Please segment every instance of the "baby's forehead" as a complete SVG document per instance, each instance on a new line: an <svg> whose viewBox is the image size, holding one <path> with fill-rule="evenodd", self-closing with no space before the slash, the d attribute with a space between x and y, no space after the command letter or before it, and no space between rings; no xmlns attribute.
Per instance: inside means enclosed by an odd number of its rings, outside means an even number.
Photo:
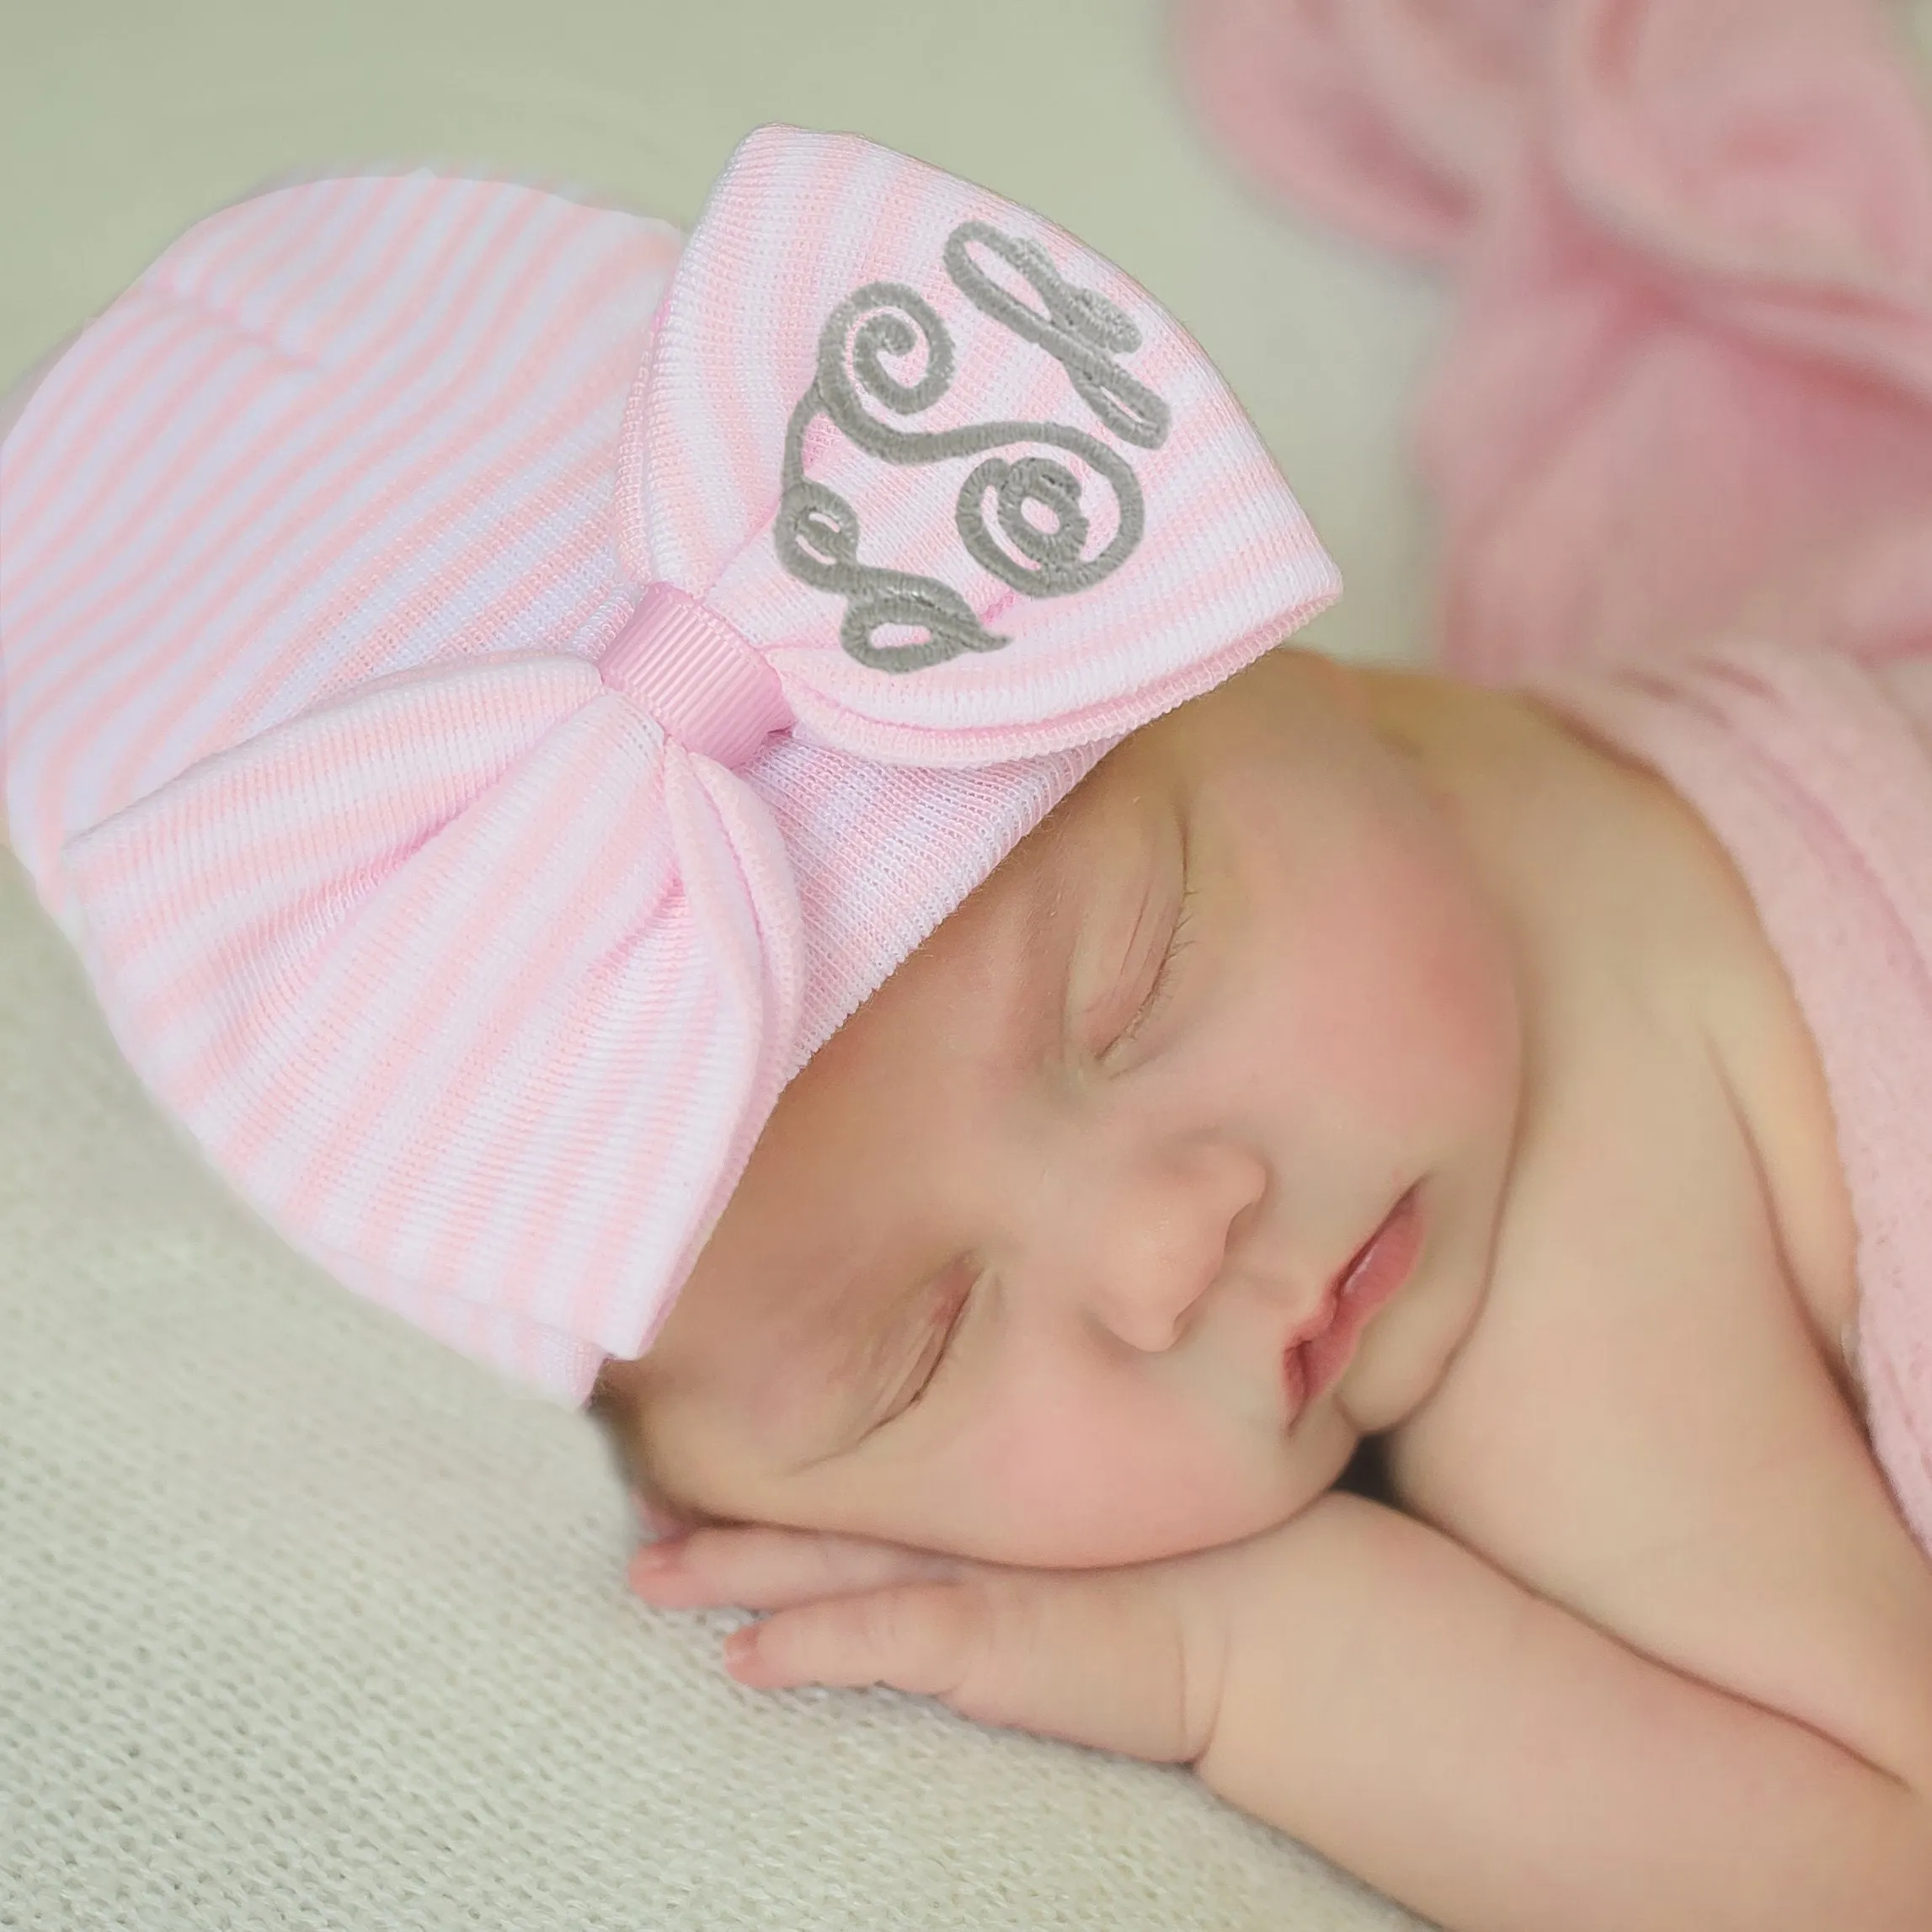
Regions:
<svg viewBox="0 0 1932 1932"><path fill-rule="evenodd" d="M1095 872L1145 814L1145 788L1134 782L1155 747L1145 739L1151 727L1145 727L1119 745L1025 835L932 936L980 921L1022 939L1067 915L1095 882Z"/></svg>

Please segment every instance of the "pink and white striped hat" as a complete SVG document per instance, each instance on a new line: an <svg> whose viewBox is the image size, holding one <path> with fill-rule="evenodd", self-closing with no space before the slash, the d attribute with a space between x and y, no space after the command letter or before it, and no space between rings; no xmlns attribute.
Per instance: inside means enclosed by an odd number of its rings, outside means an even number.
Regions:
<svg viewBox="0 0 1932 1932"><path fill-rule="evenodd" d="M1339 594L1339 579L1251 424L1196 344L1131 280L1056 227L998 196L859 138L770 125L740 145L691 233L515 184L413 174L323 180L266 194L205 220L167 251L50 371L0 453L0 587L8 812L15 850L83 962L127 1059L223 1176L288 1241L355 1291L555 1396L582 1401L604 1357L643 1353L729 1195L779 1091L819 1045L1120 737L1252 662Z"/></svg>

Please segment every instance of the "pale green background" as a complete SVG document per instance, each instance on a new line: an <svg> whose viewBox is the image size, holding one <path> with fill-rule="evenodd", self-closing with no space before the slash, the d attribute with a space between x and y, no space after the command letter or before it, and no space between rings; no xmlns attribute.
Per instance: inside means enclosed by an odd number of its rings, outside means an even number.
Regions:
<svg viewBox="0 0 1932 1932"><path fill-rule="evenodd" d="M114 296L195 219L280 175L387 163L454 164L577 189L688 225L736 141L766 120L855 131L995 188L1068 227L1145 284L1201 339L1245 403L1343 571L1348 595L1307 636L1350 654L1405 655L1420 641L1426 519L1401 464L1399 424L1406 398L1437 336L1443 305L1433 281L1349 244L1301 229L1249 189L1204 143L1171 78L1166 8L1156 0L318 0L304 7L236 0L0 0L0 386L11 380Z"/></svg>

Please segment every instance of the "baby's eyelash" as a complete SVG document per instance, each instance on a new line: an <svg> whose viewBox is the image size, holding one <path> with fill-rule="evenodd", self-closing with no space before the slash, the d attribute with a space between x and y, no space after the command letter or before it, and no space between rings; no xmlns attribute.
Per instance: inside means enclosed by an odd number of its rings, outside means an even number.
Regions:
<svg viewBox="0 0 1932 1932"><path fill-rule="evenodd" d="M1129 1043L1154 1019L1166 1002L1173 985L1173 969L1179 956L1193 941L1189 929L1196 891L1191 877L1184 883L1182 894L1169 944L1155 981L1139 1010L1114 1040L1117 1046Z"/></svg>
<svg viewBox="0 0 1932 1932"><path fill-rule="evenodd" d="M924 1397L948 1356L951 1348L973 1296L974 1282L961 1293L947 1319L945 1330L932 1353L931 1362L914 1388L882 1419L879 1427L905 1414Z"/></svg>

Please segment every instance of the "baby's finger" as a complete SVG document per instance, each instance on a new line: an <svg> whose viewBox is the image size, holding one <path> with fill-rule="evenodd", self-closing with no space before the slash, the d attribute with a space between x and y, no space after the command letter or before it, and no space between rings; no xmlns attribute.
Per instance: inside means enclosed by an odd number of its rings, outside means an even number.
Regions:
<svg viewBox="0 0 1932 1932"><path fill-rule="evenodd" d="M1022 1728L1157 1761L1181 1761L1198 1752L1205 1715L1191 1708L1182 1630L1171 1605L1147 1591L1117 1591L1095 1579L986 1572L951 1582L905 1585L794 1607L734 1633L725 1646L727 1666L740 1683L765 1689L814 1684L857 1688L877 1684L939 1698L960 1714L979 1721Z"/></svg>
<svg viewBox="0 0 1932 1932"><path fill-rule="evenodd" d="M757 1609L780 1609L822 1598L898 1584L947 1580L960 1574L963 1566L954 1560L870 1540L760 1526L704 1529L639 1549L630 1564L629 1585L643 1599L660 1606L682 1608L733 1605Z"/></svg>

